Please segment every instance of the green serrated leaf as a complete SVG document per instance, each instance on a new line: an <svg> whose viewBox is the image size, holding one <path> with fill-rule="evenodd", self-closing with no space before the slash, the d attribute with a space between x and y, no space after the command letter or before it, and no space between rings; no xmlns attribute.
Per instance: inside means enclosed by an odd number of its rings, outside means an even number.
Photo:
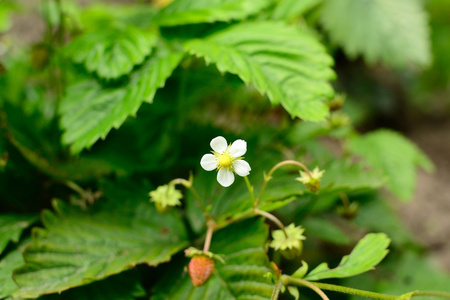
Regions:
<svg viewBox="0 0 450 300"><path fill-rule="evenodd" d="M181 60L183 53L177 52L161 44L154 55L147 60L141 68L132 75L128 84L117 87L103 88L100 83L94 80L83 81L70 87L60 105L61 125L65 132L62 138L64 144L71 145L71 153L78 153L84 148L89 147L100 138L104 138L113 127L118 129L129 115L135 114L144 101L151 102L158 88L164 86L166 80Z"/></svg>
<svg viewBox="0 0 450 300"><path fill-rule="evenodd" d="M317 121L324 120L328 113L328 108L321 100L333 96L333 90L327 81L333 78L334 74L330 67L332 60L326 53L324 48L312 35L293 27L277 22L253 22L233 25L200 39L194 39L185 43L185 47L190 53L205 59L206 63L215 63L220 71L236 74L246 83L252 83L262 93L266 93L273 104L280 104L294 117L299 117L306 120Z"/></svg>
<svg viewBox="0 0 450 300"><path fill-rule="evenodd" d="M261 219L250 219L230 226L214 233L211 246L211 252L221 254L225 261L225 265L217 261L215 273L204 286L194 288L188 275L182 272L179 265L169 268L168 273L154 289L155 294L152 299L157 300L169 299L173 300L198 299L220 300L225 299L270 299L274 286L270 279L263 275L272 272L264 247L268 234L268 230ZM174 272L174 268L179 270Z"/></svg>
<svg viewBox="0 0 450 300"><path fill-rule="evenodd" d="M342 278L354 276L368 271L372 269L386 256L388 252L387 248L390 242L390 240L385 234L381 233L376 234L370 233L360 240L349 255L343 257L340 263L336 268L330 269L327 263L322 263L306 275L305 279L314 281L329 278Z"/></svg>
<svg viewBox="0 0 450 300"><path fill-rule="evenodd" d="M35 229L33 237L33 244L24 251L25 265L14 270L14 279L22 288L13 295L17 297L34 297L48 293L60 292L70 288L86 284L132 268L138 264L144 263L155 266L163 262L169 261L172 255L187 246L187 235L185 227L179 216L174 212L170 214L162 215L158 213L152 204L148 202L147 189L135 184L106 184L104 191L106 199L102 199L87 212L59 201L54 202L55 212L44 211L43 216L44 229Z"/></svg>
<svg viewBox="0 0 450 300"><path fill-rule="evenodd" d="M388 65L399 67L404 67L411 63L415 63L424 66L430 64L431 60L429 30L427 22L427 15L420 0L374 0L370 1L352 0L328 0L323 3L321 14L321 22L330 35L331 40L342 47L347 55L352 58L362 55L368 63L373 64L380 61Z"/></svg>
<svg viewBox="0 0 450 300"><path fill-rule="evenodd" d="M161 25L166 26L173 26L200 23L210 23L220 21L240 20L245 18L250 15L254 14L265 8L273 2L272 0L261 0L257 1L249 0L176 0L160 11L155 20Z"/></svg>
<svg viewBox="0 0 450 300"><path fill-rule="evenodd" d="M387 185L392 193L401 199L406 200L410 199L413 195L416 183L416 166L419 166L428 171L432 171L434 167L431 161L411 142L398 133L388 130L377 130L377 131L358 137L351 139L348 145L350 151L355 154L364 158L371 167L381 172L386 176L388 180Z"/></svg>
<svg viewBox="0 0 450 300"><path fill-rule="evenodd" d="M65 291L60 294L45 295L38 298L38 300L75 300L84 299L107 300L134 300L138 297L145 297L145 290L139 282L139 277L137 273L133 271L128 271L117 275L111 276L103 280L89 284L84 286L78 287Z"/></svg>
<svg viewBox="0 0 450 300"><path fill-rule="evenodd" d="M29 227L39 219L39 215L17 214L2 214L0 217L0 255L6 247L10 241L17 243L23 231L24 230Z"/></svg>
<svg viewBox="0 0 450 300"><path fill-rule="evenodd" d="M4 257L0 261L0 300L10 295L15 291L18 290L19 287L15 282L12 277L13 270L18 267L24 263L22 252L24 250L20 248L17 248L10 252Z"/></svg>
<svg viewBox="0 0 450 300"><path fill-rule="evenodd" d="M77 63L83 64L89 72L94 72L100 77L108 79L115 79L130 72L134 66L142 63L145 57L150 54L157 41L157 36L155 32L146 32L136 27L128 25L117 26L104 28L83 35L72 42L65 48L65 54Z"/></svg>
<svg viewBox="0 0 450 300"><path fill-rule="evenodd" d="M300 16L310 9L322 2L324 0L301 0L303 1L295 0L282 0L278 2L278 3L270 17L273 20L290 20Z"/></svg>

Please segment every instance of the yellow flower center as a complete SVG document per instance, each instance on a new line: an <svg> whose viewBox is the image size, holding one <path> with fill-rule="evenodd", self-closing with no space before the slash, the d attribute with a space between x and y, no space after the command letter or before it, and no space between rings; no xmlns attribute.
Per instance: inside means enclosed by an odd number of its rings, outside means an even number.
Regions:
<svg viewBox="0 0 450 300"><path fill-rule="evenodd" d="M225 168L229 167L232 163L232 159L229 153L225 152L221 154L220 154L218 158L218 162L219 166Z"/></svg>

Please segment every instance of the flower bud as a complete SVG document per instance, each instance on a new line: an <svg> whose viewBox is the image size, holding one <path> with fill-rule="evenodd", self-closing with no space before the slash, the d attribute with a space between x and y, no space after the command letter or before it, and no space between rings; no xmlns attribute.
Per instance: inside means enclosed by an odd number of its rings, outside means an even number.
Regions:
<svg viewBox="0 0 450 300"><path fill-rule="evenodd" d="M329 110L333 112L334 111L340 110L343 106L345 101L345 98L346 96L342 94L338 94L331 100L326 103L329 108Z"/></svg>
<svg viewBox="0 0 450 300"><path fill-rule="evenodd" d="M283 230L274 230L272 233L273 240L271 241L270 246L271 247L278 251L280 251L283 256L288 259L292 259L300 256L302 252L303 246L302 240L307 239L303 236L304 228L300 226L295 227L295 223L292 223Z"/></svg>
<svg viewBox="0 0 450 300"><path fill-rule="evenodd" d="M354 219L357 215L359 210L359 203L357 202L353 202L346 206L341 206L337 207L337 211L340 216L346 219L350 220Z"/></svg>
<svg viewBox="0 0 450 300"><path fill-rule="evenodd" d="M319 191L320 187L321 179L325 170L320 171L318 167L316 167L313 171L308 173L306 172L300 171L300 177L296 178L296 180L302 182L310 191L315 193Z"/></svg>
<svg viewBox="0 0 450 300"><path fill-rule="evenodd" d="M172 207L177 206L181 204L180 199L182 199L182 194L179 190L175 189L175 184L172 184L165 185L159 186L156 190L149 192L149 196L151 197L150 201L155 203L157 210L161 213L165 213L169 211Z"/></svg>
<svg viewBox="0 0 450 300"><path fill-rule="evenodd" d="M328 121L329 123L330 128L339 128L344 127L350 124L350 119L347 114L346 114L342 112L335 112L331 113Z"/></svg>

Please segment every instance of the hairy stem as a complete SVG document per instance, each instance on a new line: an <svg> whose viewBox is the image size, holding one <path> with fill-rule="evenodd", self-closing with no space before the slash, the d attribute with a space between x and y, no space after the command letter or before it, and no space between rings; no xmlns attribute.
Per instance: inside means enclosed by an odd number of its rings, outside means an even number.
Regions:
<svg viewBox="0 0 450 300"><path fill-rule="evenodd" d="M293 284L308 287L314 290L318 293L319 292L312 288L313 286L320 291L325 290L342 293L369 298L375 299L388 300L395 300L410 299L410 297L419 296L429 296L446 298L450 299L450 293L443 292L423 291L416 291L408 293L398 296L379 293L373 292L352 288L330 284L317 282L311 282L301 279L290 277L292 276L283 275L282 278L284 285Z"/></svg>
<svg viewBox="0 0 450 300"><path fill-rule="evenodd" d="M192 187L192 183L189 181L185 179L181 178L176 178L172 180L168 183L171 184L180 184L186 187L186 188L190 188Z"/></svg>
<svg viewBox="0 0 450 300"><path fill-rule="evenodd" d="M214 229L215 229L215 225L214 221L210 220L207 223L207 230L204 245L203 250L204 252L208 252L209 250Z"/></svg>
<svg viewBox="0 0 450 300"><path fill-rule="evenodd" d="M350 202L348 197L347 194L346 194L342 192L342 193L339 194L339 196L342 202L344 207L347 209L349 206L350 208Z"/></svg>
<svg viewBox="0 0 450 300"><path fill-rule="evenodd" d="M307 287L314 291L324 300L329 300L329 299L326 295L316 284L317 283L312 283L308 281L301 279L295 278L285 275L283 275L281 279L282 279L284 285L286 286L290 284L294 284L294 285Z"/></svg>
<svg viewBox="0 0 450 300"><path fill-rule="evenodd" d="M284 224L277 218L273 215L267 212L255 208L254 211L255 214L260 215L270 220L278 226L284 233L286 237L288 237L286 232Z"/></svg>
<svg viewBox="0 0 450 300"><path fill-rule="evenodd" d="M282 280L278 280L276 283L276 284L270 299L273 300L277 300L283 284Z"/></svg>
<svg viewBox="0 0 450 300"><path fill-rule="evenodd" d="M254 202L254 208L257 208L267 185L267 184L270 180L272 175L276 170L282 166L287 165L294 165L298 166L302 169L308 174L311 175L311 173L309 169L303 164L297 161L291 160L287 160L279 163L272 167L268 174L265 175L264 181L262 187L258 196Z"/></svg>
<svg viewBox="0 0 450 300"><path fill-rule="evenodd" d="M428 296L437 297L446 298L450 299L450 293L444 292L426 291L415 291L410 294L414 297L415 296Z"/></svg>
<svg viewBox="0 0 450 300"><path fill-rule="evenodd" d="M247 188L249 192L253 203L255 203L254 188L251 184L247 176L244 176L245 181L247 186Z"/></svg>
<svg viewBox="0 0 450 300"><path fill-rule="evenodd" d="M397 299L397 300L401 299L401 296L388 295L384 294L378 293L362 290L346 287L330 284L315 282L313 282L314 285L324 290L326 290L343 293L359 296L369 298L376 299L393 300Z"/></svg>

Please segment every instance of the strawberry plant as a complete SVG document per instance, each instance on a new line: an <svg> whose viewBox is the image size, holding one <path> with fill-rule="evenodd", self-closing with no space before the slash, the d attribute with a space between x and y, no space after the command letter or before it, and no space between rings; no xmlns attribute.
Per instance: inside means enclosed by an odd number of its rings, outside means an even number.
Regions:
<svg viewBox="0 0 450 300"><path fill-rule="evenodd" d="M426 250L404 226L391 204L399 199L408 202L415 193L417 168L432 172L435 164L412 142L393 129L379 128L362 134L358 129L367 117L351 93L340 80L347 79L335 65L341 59L358 59L366 67L419 73L431 63L430 31L426 12L420 0L259 0L211 0L136 1L123 4L94 2L83 5L74 1L44 0L36 7L5 0L0 1L0 272L0 299L352 299L357 296L378 299L410 299L418 296L450 298L449 275L424 262ZM14 31L15 16L36 14L44 29L35 42L22 42ZM409 280L396 280L408 273Z"/></svg>

